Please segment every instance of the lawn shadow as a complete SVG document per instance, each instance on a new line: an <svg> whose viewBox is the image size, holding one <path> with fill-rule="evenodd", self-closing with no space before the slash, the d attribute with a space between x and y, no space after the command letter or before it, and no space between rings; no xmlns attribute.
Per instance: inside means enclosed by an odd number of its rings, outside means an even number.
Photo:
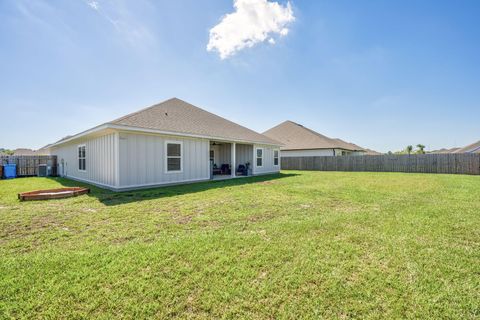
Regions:
<svg viewBox="0 0 480 320"><path fill-rule="evenodd" d="M87 196L96 198L102 203L108 206L112 206L141 201L168 197L194 193L215 189L227 187L244 185L267 182L290 177L298 175L293 173L278 173L276 174L262 175L223 180L217 180L170 186L163 186L134 190L117 192L105 189L81 182L64 178L49 178L59 183L63 186L67 187L84 186L90 188L90 192Z"/></svg>

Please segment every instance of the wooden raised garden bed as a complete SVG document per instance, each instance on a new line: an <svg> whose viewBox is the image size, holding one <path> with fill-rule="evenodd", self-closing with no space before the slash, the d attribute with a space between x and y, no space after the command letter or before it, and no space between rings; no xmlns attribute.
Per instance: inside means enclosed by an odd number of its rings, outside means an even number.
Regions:
<svg viewBox="0 0 480 320"><path fill-rule="evenodd" d="M39 200L56 199L72 197L89 193L91 189L82 187L72 187L68 188L61 188L55 189L39 190L28 192L19 193L18 198L20 201Z"/></svg>

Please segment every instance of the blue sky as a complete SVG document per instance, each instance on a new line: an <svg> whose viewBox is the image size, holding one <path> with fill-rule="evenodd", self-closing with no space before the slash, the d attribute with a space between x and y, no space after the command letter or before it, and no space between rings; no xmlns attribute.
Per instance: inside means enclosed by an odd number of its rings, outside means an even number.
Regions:
<svg viewBox="0 0 480 320"><path fill-rule="evenodd" d="M197 1L99 0L94 2L79 0L0 0L0 106L2 114L0 129L0 147L14 148L21 147L38 148L69 134L73 134L171 97L177 97L260 132L288 119L298 122L328 136L341 138L379 151L398 150L409 144L421 143L432 149L465 145L480 139L480 2L475 0L450 1L370 0L290 1L292 18L285 17L286 33L273 30L265 40L237 50L223 59L215 49L207 51L210 30L221 23L224 15L236 12L232 1ZM287 10L287 2L280 0L278 10Z"/></svg>

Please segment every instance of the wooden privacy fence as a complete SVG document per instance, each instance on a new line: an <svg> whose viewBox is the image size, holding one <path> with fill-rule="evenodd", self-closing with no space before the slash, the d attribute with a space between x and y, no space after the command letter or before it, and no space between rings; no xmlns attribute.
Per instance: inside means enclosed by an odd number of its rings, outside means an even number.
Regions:
<svg viewBox="0 0 480 320"><path fill-rule="evenodd" d="M27 155L25 156L0 156L0 166L3 166L5 164L16 164L17 168L17 176L38 176L38 169L39 165L46 165L51 167L51 175L54 176L57 174L57 156L39 155Z"/></svg>
<svg viewBox="0 0 480 320"><path fill-rule="evenodd" d="M426 173L468 174L475 175L480 175L480 154L441 154L407 155L345 156L293 157L281 157L281 167L285 170L307 170L330 171L358 171L381 172L403 172Z"/></svg>

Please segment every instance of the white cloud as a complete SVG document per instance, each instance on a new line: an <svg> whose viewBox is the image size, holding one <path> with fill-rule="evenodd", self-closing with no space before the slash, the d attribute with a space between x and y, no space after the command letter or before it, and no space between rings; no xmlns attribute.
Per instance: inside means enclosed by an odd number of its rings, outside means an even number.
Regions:
<svg viewBox="0 0 480 320"><path fill-rule="evenodd" d="M92 0L85 0L86 4L94 10L100 16L110 23L120 37L120 39L129 45L137 51L148 52L157 43L153 33L147 24L147 20L143 12L145 8L149 8L150 1L139 1L131 2L127 0L122 1L118 0L114 0L102 1L101 6L100 6L98 1Z"/></svg>
<svg viewBox="0 0 480 320"><path fill-rule="evenodd" d="M99 5L97 1L93 1L94 0L90 1L87 1L87 5L91 7L92 9L97 10L99 9Z"/></svg>
<svg viewBox="0 0 480 320"><path fill-rule="evenodd" d="M251 47L258 43L267 41L271 44L275 44L275 40L272 36L276 34L280 36L286 36L289 31L287 27L289 23L293 22L295 19L290 3L284 6L276 2L272 2L265 0L234 0L235 12L225 15L220 22L210 30L209 42L207 46L207 51L217 51L222 60L245 48Z"/></svg>

